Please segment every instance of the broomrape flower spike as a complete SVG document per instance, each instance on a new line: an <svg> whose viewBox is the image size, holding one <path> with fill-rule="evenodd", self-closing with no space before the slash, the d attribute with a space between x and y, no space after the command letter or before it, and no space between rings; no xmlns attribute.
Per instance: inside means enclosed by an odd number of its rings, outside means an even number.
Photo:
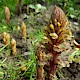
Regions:
<svg viewBox="0 0 80 80"><path fill-rule="evenodd" d="M15 39L12 39L11 41L11 45L12 55L14 55L15 56L17 52L16 49L16 43Z"/></svg>
<svg viewBox="0 0 80 80"><path fill-rule="evenodd" d="M45 28L45 33L43 38L42 39L42 40L38 46L36 54L37 58L37 62L39 66L37 66L37 80L53 80L53 78L54 78L57 67L59 67L58 65L60 60L59 60L58 56L64 51L69 49L66 47L65 46L65 42L67 45L68 36L70 36L69 39L71 36L71 32L68 26L68 20L67 20L65 15L63 11L63 10L56 6L55 5L52 13L51 18L49 22ZM45 59L40 55L44 55L48 56L46 58L46 63L45 61ZM40 67L39 62L40 64L43 63L41 64L45 63L43 66L41 66ZM45 48L42 48L41 45L45 46ZM50 57L48 61L48 58L50 56L52 57ZM42 71L43 71L45 72L43 73ZM46 75L44 74L44 73L46 73ZM43 75L42 76L42 72L43 74Z"/></svg>
<svg viewBox="0 0 80 80"><path fill-rule="evenodd" d="M8 33L4 32L3 35L3 42L6 46L6 34Z"/></svg>
<svg viewBox="0 0 80 80"><path fill-rule="evenodd" d="M9 25L10 19L10 11L8 7L5 7L5 12L4 10L5 16L5 20L7 25Z"/></svg>
<svg viewBox="0 0 80 80"><path fill-rule="evenodd" d="M4 32L3 33L3 42L6 46L9 42L10 44L10 35L8 33Z"/></svg>
<svg viewBox="0 0 80 80"><path fill-rule="evenodd" d="M24 22L23 21L21 26L22 28L22 37L25 41L27 36L26 33L26 26Z"/></svg>

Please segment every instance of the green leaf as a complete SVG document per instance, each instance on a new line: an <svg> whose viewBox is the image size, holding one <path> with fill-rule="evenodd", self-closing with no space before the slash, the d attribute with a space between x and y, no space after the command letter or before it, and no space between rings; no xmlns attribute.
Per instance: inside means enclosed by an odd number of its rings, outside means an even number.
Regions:
<svg viewBox="0 0 80 80"><path fill-rule="evenodd" d="M35 9L35 6L31 4L28 6L33 9Z"/></svg>
<svg viewBox="0 0 80 80"><path fill-rule="evenodd" d="M72 7L68 8L71 10L69 11L74 11L74 8Z"/></svg>
<svg viewBox="0 0 80 80"><path fill-rule="evenodd" d="M72 61L76 62L80 62L80 50L76 50L78 51L74 51L73 53L69 55L68 60L72 62Z"/></svg>
<svg viewBox="0 0 80 80"><path fill-rule="evenodd" d="M71 19L72 18L75 18L77 16L70 14Z"/></svg>

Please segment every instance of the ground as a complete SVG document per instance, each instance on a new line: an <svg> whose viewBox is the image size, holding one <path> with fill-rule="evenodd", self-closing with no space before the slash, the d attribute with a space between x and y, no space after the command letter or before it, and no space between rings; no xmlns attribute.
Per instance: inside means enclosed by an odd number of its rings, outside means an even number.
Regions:
<svg viewBox="0 0 80 80"><path fill-rule="evenodd" d="M32 14L26 16L23 14L22 13L21 18L19 17L12 18L11 21L12 23L14 20L14 25L18 26L18 22L21 26L21 21L24 21L27 27L27 32L26 30L27 36L27 38L25 42L22 38L21 31L16 31L16 34L15 32L11 33L11 39L13 36L17 42L17 52L18 56L20 55L18 54L22 54L21 56L23 57L18 57L14 57L9 54L6 54L8 51L9 50L4 49L6 50L1 53L5 53L4 54L0 54L1 58L0 56L0 61L5 60L4 65L5 63L6 67L9 61L9 65L14 65L13 68L19 67L20 65L20 63L17 64L19 65L15 65L16 59L18 63L19 62L23 62L21 61L29 59L28 55L31 54L30 50L34 48L35 45L36 47L35 43L38 43L39 40L41 40L41 38L43 35L43 29L45 25L46 25L50 18L50 11L52 7L51 6L47 9L50 9L45 11L46 12L41 12L37 14L36 15ZM65 67L60 70L61 73L60 73L63 77L63 78L58 74L57 73L58 80L80 80L80 63L71 62L69 67ZM71 25L70 27L72 32L74 33L76 33L72 35L76 36L77 31L78 32L80 29L79 25L72 21L70 21L70 25ZM2 40L3 38L2 39L2 35L1 33L0 41L1 47L0 47L1 49L4 45ZM23 80L24 77L19 78L21 79L17 79L19 80ZM11 75L7 74L5 74L9 76L8 77ZM67 56L65 55L64 55L65 57ZM4 69L5 71L7 70L5 69ZM70 51L69 54L71 53ZM72 51L73 53L73 50Z"/></svg>

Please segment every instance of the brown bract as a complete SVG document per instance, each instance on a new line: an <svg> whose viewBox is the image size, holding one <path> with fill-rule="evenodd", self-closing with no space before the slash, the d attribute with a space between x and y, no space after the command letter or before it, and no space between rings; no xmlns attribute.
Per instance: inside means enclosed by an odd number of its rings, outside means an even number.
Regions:
<svg viewBox="0 0 80 80"><path fill-rule="evenodd" d="M51 19L54 25L56 26L56 22L59 22L58 25L60 22L61 26L60 24L61 27L68 26L68 20L66 18L65 14L62 9L55 5L52 13Z"/></svg>

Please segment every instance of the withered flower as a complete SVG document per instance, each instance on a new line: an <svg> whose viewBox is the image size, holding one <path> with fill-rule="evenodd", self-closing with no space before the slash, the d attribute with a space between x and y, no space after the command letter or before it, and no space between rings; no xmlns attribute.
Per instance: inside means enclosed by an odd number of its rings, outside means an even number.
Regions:
<svg viewBox="0 0 80 80"><path fill-rule="evenodd" d="M57 39L58 37L59 36L55 33L51 33L49 34L52 38L53 39Z"/></svg>

